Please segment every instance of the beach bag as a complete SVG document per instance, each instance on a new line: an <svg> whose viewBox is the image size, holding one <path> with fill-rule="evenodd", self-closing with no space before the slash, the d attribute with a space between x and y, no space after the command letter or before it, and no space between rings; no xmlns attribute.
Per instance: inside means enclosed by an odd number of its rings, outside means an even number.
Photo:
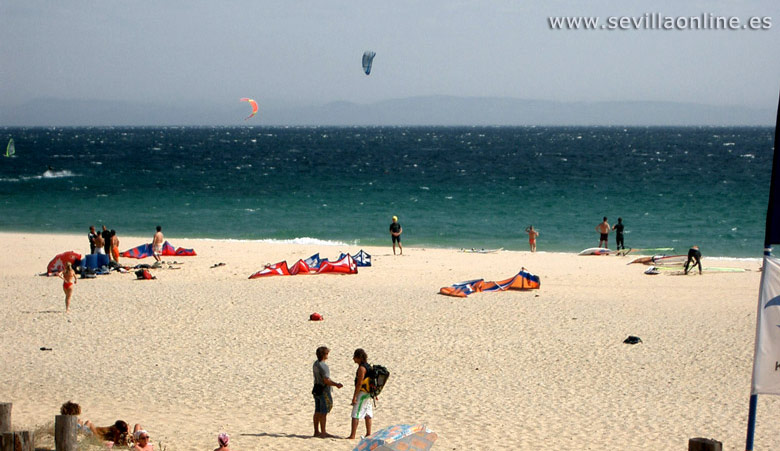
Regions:
<svg viewBox="0 0 780 451"><path fill-rule="evenodd" d="M387 380L390 374L386 367L379 365L373 365L367 373L366 377L369 379L368 386L368 392L371 397L374 398L378 397L386 383Z"/></svg>
<svg viewBox="0 0 780 451"><path fill-rule="evenodd" d="M322 384L314 383L312 391L312 395L317 396L319 396L323 394L325 390L325 386L326 385Z"/></svg>
<svg viewBox="0 0 780 451"><path fill-rule="evenodd" d="M628 336L623 342L623 343L628 344L635 344L642 343L642 339L636 336Z"/></svg>
<svg viewBox="0 0 780 451"><path fill-rule="evenodd" d="M144 269L139 269L139 270L135 272L137 279L147 280L151 280L154 278L148 270Z"/></svg>

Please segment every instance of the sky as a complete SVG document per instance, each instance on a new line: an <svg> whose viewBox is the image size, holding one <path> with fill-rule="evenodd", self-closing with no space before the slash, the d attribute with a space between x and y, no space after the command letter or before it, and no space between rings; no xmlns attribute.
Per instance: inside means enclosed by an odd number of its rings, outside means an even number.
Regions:
<svg viewBox="0 0 780 451"><path fill-rule="evenodd" d="M364 103L417 96L442 95L570 101L666 101L776 108L780 81L780 6L777 0L654 1L616 0L563 1L345 0L143 0L129 1L107 0L0 0L0 109L48 98L149 103L233 105L240 97L251 97L267 105L295 107L341 101ZM609 16L642 16L648 12L680 17L707 14L738 17L743 21L751 16L770 17L769 30L596 30L550 30L549 16L594 16L605 22ZM369 48L377 53L371 76L362 74L361 53Z"/></svg>

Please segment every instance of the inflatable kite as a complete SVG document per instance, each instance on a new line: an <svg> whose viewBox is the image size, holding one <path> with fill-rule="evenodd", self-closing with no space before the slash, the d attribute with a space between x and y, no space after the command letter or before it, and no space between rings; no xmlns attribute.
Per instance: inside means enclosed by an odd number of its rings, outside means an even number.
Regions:
<svg viewBox="0 0 780 451"><path fill-rule="evenodd" d="M523 269L518 274L511 278L496 282L479 279L458 283L448 287L441 288L439 293L445 295L465 298L470 294L477 292L490 292L512 290L527 290L540 288L540 277L533 275Z"/></svg>
<svg viewBox="0 0 780 451"><path fill-rule="evenodd" d="M244 102L248 102L251 106L252 110L251 114L247 117L244 119L247 120L253 117L257 114L258 110L258 106L255 100L248 98L241 98L240 101Z"/></svg>
<svg viewBox="0 0 780 451"><path fill-rule="evenodd" d="M373 51L368 50L364 52L362 59L362 66L364 71L366 75L369 75L371 71L373 60L376 55Z"/></svg>
<svg viewBox="0 0 780 451"><path fill-rule="evenodd" d="M65 264L69 262L72 266L75 261L81 260L81 255L73 251L68 251L57 255L48 263L47 268L47 275L52 276L57 274L65 269Z"/></svg>
<svg viewBox="0 0 780 451"><path fill-rule="evenodd" d="M120 254L120 257L140 259L153 256L153 251L151 243L147 243L125 251ZM195 249L175 248L166 240L163 245L162 254L164 256L196 256Z"/></svg>
<svg viewBox="0 0 780 451"><path fill-rule="evenodd" d="M249 279L253 279L270 276L280 276L333 273L334 274L357 274L358 270L358 266L350 254L343 254L337 261L331 262L326 259L320 259L318 253L305 260L298 260L295 264L290 267L286 261L267 265L262 269L249 276Z"/></svg>

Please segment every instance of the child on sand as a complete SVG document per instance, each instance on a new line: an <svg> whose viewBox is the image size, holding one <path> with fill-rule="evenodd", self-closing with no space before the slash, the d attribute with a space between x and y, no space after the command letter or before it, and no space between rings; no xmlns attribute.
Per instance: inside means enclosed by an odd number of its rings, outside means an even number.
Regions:
<svg viewBox="0 0 780 451"><path fill-rule="evenodd" d="M226 433L220 433L218 437L218 441L219 447L213 451L231 451L229 447L228 447L230 436Z"/></svg>
<svg viewBox="0 0 780 451"><path fill-rule="evenodd" d="M69 308L70 302L77 280L75 272L72 267L70 263L66 263L63 271L57 274L63 281L63 290L65 294L66 313L69 313Z"/></svg>
<svg viewBox="0 0 780 451"><path fill-rule="evenodd" d="M530 249L531 253L536 251L536 239L539 235L539 233L535 230L534 229L533 225L530 225L529 227L525 229L525 232L528 233L529 237L529 241Z"/></svg>
<svg viewBox="0 0 780 451"><path fill-rule="evenodd" d="M360 418L365 418L366 436L371 435L371 429L373 413L371 398L368 391L367 384L367 375L370 368L367 362L367 354L363 349L357 348L353 355L353 361L358 364L355 381L355 389L352 401L353 408L351 416L351 432L348 439L355 439Z"/></svg>

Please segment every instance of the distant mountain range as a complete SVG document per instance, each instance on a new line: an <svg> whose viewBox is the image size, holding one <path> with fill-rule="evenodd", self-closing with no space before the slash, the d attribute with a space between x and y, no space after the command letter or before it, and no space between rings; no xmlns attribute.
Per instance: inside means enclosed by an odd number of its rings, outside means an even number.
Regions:
<svg viewBox="0 0 780 451"><path fill-rule="evenodd" d="M247 121L242 120L247 112L246 105L167 105L91 100L38 99L16 107L3 107L0 111L0 126L134 126L291 125L322 125L345 126L357 125L450 126L501 126L524 125L559 126L571 125L592 126L683 126L697 125L718 126L744 125L751 126L770 126L774 124L776 111L772 108L753 108L738 106L721 106L671 102L624 101L620 102L561 102L507 98L439 96L421 96L362 104L347 102L333 102L318 106L287 108L260 104L259 115Z"/></svg>

